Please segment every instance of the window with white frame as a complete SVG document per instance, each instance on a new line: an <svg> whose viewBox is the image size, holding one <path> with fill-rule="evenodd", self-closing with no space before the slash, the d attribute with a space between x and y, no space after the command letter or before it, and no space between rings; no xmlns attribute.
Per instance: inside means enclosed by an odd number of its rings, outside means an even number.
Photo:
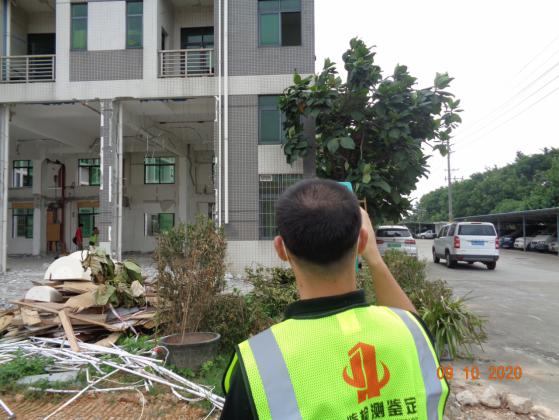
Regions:
<svg viewBox="0 0 559 420"><path fill-rule="evenodd" d="M33 169L33 164L32 160L15 160L13 163L13 187L15 188L32 187Z"/></svg>
<svg viewBox="0 0 559 420"><path fill-rule="evenodd" d="M79 159L78 164L78 170L79 186L100 186L100 159L96 159Z"/></svg>

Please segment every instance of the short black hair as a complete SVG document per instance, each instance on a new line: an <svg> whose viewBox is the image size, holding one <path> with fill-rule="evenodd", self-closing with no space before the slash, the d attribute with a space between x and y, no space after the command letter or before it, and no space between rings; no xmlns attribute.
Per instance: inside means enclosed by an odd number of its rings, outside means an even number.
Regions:
<svg viewBox="0 0 559 420"><path fill-rule="evenodd" d="M79 227L83 227L84 226L83 223L81 223L77 226Z"/></svg>
<svg viewBox="0 0 559 420"><path fill-rule="evenodd" d="M309 179L301 181L287 189L280 197L276 206L276 217L279 233L290 252L302 260L319 265L328 265L340 261L356 246L361 226L361 213L359 204L355 195L345 187L335 181L318 179Z"/></svg>

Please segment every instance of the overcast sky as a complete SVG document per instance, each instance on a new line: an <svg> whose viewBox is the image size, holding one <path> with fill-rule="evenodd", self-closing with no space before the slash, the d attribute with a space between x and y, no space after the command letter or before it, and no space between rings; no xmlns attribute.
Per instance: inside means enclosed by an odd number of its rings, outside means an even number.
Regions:
<svg viewBox="0 0 559 420"><path fill-rule="evenodd" d="M559 27L556 20L559 15L559 2L555 0L539 0L531 2L512 0L345 0L339 3L328 0L315 0L317 72L321 68L326 56L340 64L342 54L347 48L349 39L355 36L362 38L368 45L376 45L376 61L383 69L392 71L396 63L407 65L412 75L418 78L418 87L430 86L436 72L448 72L455 79L450 89L462 102L464 123L456 132L455 151L452 155L453 176L465 178L488 167L501 166L513 161L517 150L529 154L538 152L544 147L559 146L558 124L559 120ZM421 180L413 197L417 197L446 184L446 159L438 155L429 160L431 174Z"/></svg>

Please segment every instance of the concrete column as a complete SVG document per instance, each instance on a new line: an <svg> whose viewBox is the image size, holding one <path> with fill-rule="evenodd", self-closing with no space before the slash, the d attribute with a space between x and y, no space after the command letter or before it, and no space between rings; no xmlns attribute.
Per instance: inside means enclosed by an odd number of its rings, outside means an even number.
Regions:
<svg viewBox="0 0 559 420"><path fill-rule="evenodd" d="M101 100L100 133L100 151L101 183L99 192L100 210L98 226L100 233L100 246L115 259L120 260L122 253L122 164L123 147L122 126L122 104L112 100Z"/></svg>
<svg viewBox="0 0 559 420"><path fill-rule="evenodd" d="M35 159L33 162L34 173L33 171L33 185L32 190L34 199L33 228L33 236L32 255L40 255L42 246L46 239L42 237L43 228L42 230L43 221L42 214L43 214L42 195L42 159Z"/></svg>
<svg viewBox="0 0 559 420"><path fill-rule="evenodd" d="M69 82L70 78L69 74L70 48L70 25L71 3L66 0L57 0L56 3L56 61L55 65L56 69L56 84L55 89L59 90L62 85L60 82Z"/></svg>
<svg viewBox="0 0 559 420"><path fill-rule="evenodd" d="M188 185L190 181L188 174L188 170L193 170L190 166L186 157L182 156L178 156L178 170L176 186L178 194L177 219L177 223L188 223L188 205L187 201L188 189ZM192 197L192 194L189 196Z"/></svg>
<svg viewBox="0 0 559 420"><path fill-rule="evenodd" d="M5 273L7 269L7 248L8 226L8 193L9 171L9 116L10 110L8 105L0 104L0 274Z"/></svg>
<svg viewBox="0 0 559 420"><path fill-rule="evenodd" d="M160 38L160 28L158 24L159 16L159 0L153 1L143 1L143 8L143 76L144 80L152 79L150 80L157 79L158 65L158 51L160 43L157 42Z"/></svg>

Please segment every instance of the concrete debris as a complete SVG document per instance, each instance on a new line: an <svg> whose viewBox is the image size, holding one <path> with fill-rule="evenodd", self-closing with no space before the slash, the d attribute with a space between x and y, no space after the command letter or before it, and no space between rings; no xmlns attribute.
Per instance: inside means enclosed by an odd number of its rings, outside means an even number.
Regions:
<svg viewBox="0 0 559 420"><path fill-rule="evenodd" d="M140 297L145 295L145 290L144 286L138 281L137 280L133 281L131 285L131 289L133 297Z"/></svg>
<svg viewBox="0 0 559 420"><path fill-rule="evenodd" d="M556 414L548 408L540 405L534 405L531 410L532 413L537 416L538 419L549 420L559 420L559 415Z"/></svg>
<svg viewBox="0 0 559 420"><path fill-rule="evenodd" d="M52 383L61 382L65 383L70 382L74 382L77 380L79 373L78 369L77 370L69 371L58 372L47 374L43 374L28 376L22 378L17 381L17 385L30 385L39 383L44 382Z"/></svg>
<svg viewBox="0 0 559 420"><path fill-rule="evenodd" d="M91 270L90 268L84 269L82 262L78 258L70 256L64 256L59 258L52 263L50 265L46 271L44 276L44 280L63 280L86 281L92 281Z"/></svg>
<svg viewBox="0 0 559 420"><path fill-rule="evenodd" d="M529 414L533 406L533 402L529 399L513 394L506 394L505 396L506 406L512 411L518 414Z"/></svg>
<svg viewBox="0 0 559 420"><path fill-rule="evenodd" d="M63 296L55 289L49 286L35 286L30 288L25 295L25 299L34 301L43 302L63 302L64 300Z"/></svg>
<svg viewBox="0 0 559 420"><path fill-rule="evenodd" d="M501 401L499 393L495 389L495 388L489 385L484 391L480 399L481 404L491 408L501 408Z"/></svg>
<svg viewBox="0 0 559 420"><path fill-rule="evenodd" d="M456 395L456 399L461 405L466 406L470 406L477 405L479 402L478 398L470 391L466 390L461 392Z"/></svg>

